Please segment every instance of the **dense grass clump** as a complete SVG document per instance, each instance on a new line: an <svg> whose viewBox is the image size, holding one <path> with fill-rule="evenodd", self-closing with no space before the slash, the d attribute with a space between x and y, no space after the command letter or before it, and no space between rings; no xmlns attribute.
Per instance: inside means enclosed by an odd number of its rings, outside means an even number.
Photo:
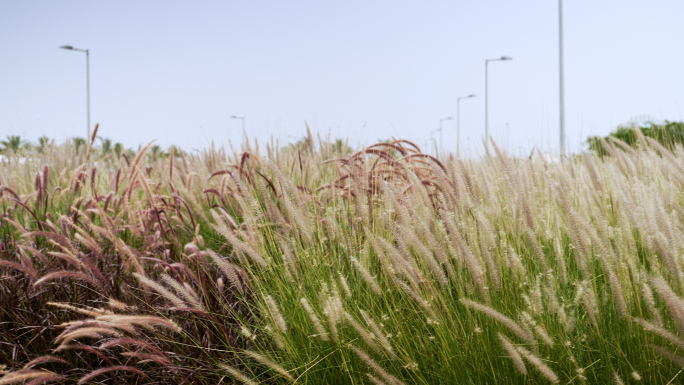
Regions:
<svg viewBox="0 0 684 385"><path fill-rule="evenodd" d="M271 142L265 149L246 143L239 154L212 149L195 156L172 150L165 156L146 156L149 144L135 156L99 153L94 147L65 145L13 153L0 166L0 304L1 384L50 382L167 383L371 383L375 384L664 383L677 379L684 364L684 279L682 255L684 248L684 149L676 143L669 149L636 133L639 148L618 152L615 143L603 142L611 158L585 153L563 162L548 162L542 157L519 159L507 156L493 144L482 159L433 158L408 141L382 142L349 155L345 144L309 138L301 145L281 148Z"/></svg>

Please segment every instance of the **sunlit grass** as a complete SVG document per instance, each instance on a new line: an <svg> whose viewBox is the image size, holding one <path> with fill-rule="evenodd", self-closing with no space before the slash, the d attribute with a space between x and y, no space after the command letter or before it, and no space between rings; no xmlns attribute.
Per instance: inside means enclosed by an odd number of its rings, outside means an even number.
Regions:
<svg viewBox="0 0 684 385"><path fill-rule="evenodd" d="M140 153L120 157L92 152L92 159L68 144L22 155L29 160L20 165L13 157L0 165L3 216L0 285L2 345L16 348L0 350L0 361L9 373L1 381L13 381L28 361L51 354L64 361L45 359L39 365L74 380L125 379L133 384L158 381L212 383L228 379L246 383L506 384L531 383L666 383L676 378L683 364L684 322L682 255L684 248L684 151L680 146L671 151L641 137L639 151L624 151L607 142L609 157L581 154L561 162L507 157L492 143L489 156L476 160L429 157L406 140L379 144L350 155L340 143L309 138L300 145L281 148L271 142L265 148L247 143L239 154L212 149L195 156L174 150L167 157Z"/></svg>

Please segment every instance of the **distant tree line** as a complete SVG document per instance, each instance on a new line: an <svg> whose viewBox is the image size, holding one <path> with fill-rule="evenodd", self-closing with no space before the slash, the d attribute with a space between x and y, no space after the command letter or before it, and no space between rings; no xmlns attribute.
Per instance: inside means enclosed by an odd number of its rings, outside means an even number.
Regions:
<svg viewBox="0 0 684 385"><path fill-rule="evenodd" d="M609 155L603 144L617 139L632 147L637 148L639 142L637 129L646 137L652 138L657 141L665 147L671 150L678 144L684 146L684 122L672 122L667 120L660 124L652 122L648 122L640 126L634 125L630 126L622 125L605 137L595 136L586 139L590 150L595 152L600 156Z"/></svg>
<svg viewBox="0 0 684 385"><path fill-rule="evenodd" d="M35 151L42 153L52 146L56 146L54 141L46 136L39 137L37 143L32 143L24 139L18 135L8 135L5 140L0 140L0 155L9 155ZM104 156L109 155L119 158L124 154L130 158L135 156L136 152L132 149L127 149L119 142L115 142L108 138L97 137L93 146L93 151L97 152ZM170 153L170 149L164 149L158 145L152 145L148 151L147 155L150 161L167 158ZM87 150L87 142L85 138L79 137L74 137L66 140L64 145L69 145L74 147L77 153ZM175 156L180 156L181 149L175 148Z"/></svg>

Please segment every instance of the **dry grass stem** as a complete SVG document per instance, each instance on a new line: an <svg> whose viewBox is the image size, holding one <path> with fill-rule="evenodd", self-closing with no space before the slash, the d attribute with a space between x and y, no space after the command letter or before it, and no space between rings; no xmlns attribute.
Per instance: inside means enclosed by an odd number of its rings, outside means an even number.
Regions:
<svg viewBox="0 0 684 385"><path fill-rule="evenodd" d="M520 373L525 374L527 371L525 365L521 356L512 343L502 334L498 333L499 338L501 341L504 348L509 354L511 359L516 367Z"/></svg>
<svg viewBox="0 0 684 385"><path fill-rule="evenodd" d="M246 385L257 385L259 384L255 381L251 379L241 372L233 367L227 364L219 364L220 367L226 371L235 379L239 381L240 381Z"/></svg>
<svg viewBox="0 0 684 385"><path fill-rule="evenodd" d="M294 378L290 375L288 371L270 359L262 355L250 350L246 350L245 353L246 354L258 362L266 366L285 377L291 381L294 381Z"/></svg>

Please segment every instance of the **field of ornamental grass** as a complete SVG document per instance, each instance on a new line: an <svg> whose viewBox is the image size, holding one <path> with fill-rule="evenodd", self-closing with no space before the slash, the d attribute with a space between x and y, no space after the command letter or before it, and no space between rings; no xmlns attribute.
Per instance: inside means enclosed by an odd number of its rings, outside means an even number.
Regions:
<svg viewBox="0 0 684 385"><path fill-rule="evenodd" d="M49 383L160 384L589 384L680 383L684 378L684 148L666 149L651 139L640 136L636 150L616 140L604 145L608 156L583 153L555 163L535 153L523 158L509 157L490 142L486 156L476 159L429 156L407 140L380 143L352 153L342 144L310 136L297 146L244 144L239 151L211 148L193 155L172 148L167 156L147 156L148 145L136 153L104 154L95 146L76 148L69 142L7 155L0 166L0 385Z"/></svg>

